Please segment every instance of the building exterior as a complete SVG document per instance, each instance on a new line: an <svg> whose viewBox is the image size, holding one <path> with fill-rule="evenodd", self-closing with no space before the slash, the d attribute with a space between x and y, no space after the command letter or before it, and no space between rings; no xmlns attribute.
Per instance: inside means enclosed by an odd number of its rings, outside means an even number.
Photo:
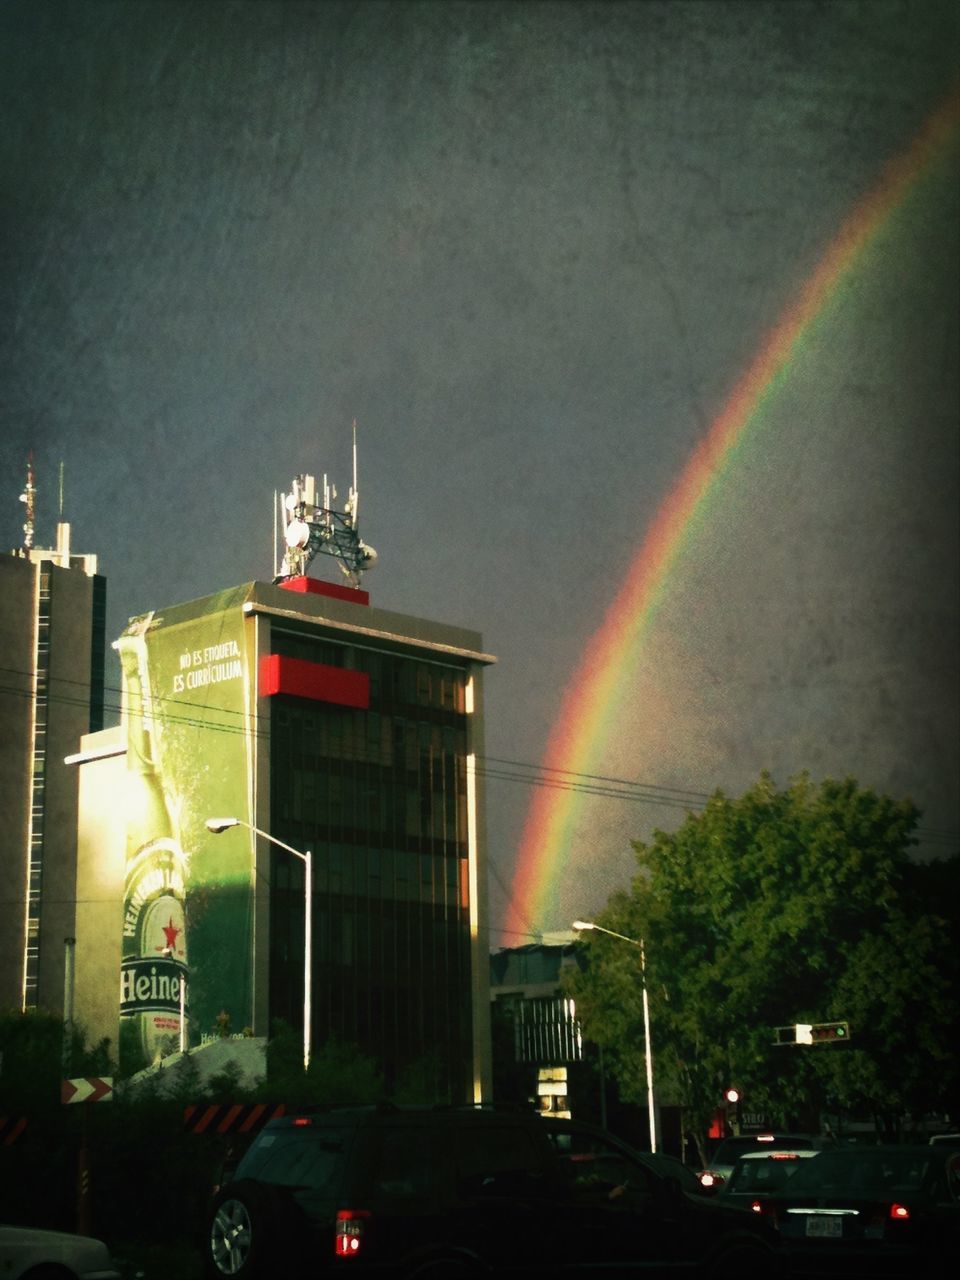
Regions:
<svg viewBox="0 0 960 1280"><path fill-rule="evenodd" d="M365 591L299 576L277 584L256 582L134 619L116 644L123 672L124 708L120 727L87 735L72 760L80 772L79 894L92 903L77 920L77 1014L95 1037L119 1034L123 1070L218 1033L269 1035L278 1018L300 1028L305 1018L305 853L312 855L310 1023L314 1047L331 1038L358 1045L377 1060L391 1088L416 1071L431 1076L439 1100L472 1101L490 1096L488 960L481 927L486 910L483 796L474 761L483 750L482 671L492 661L473 632L371 608ZM237 819L215 832L209 818Z"/></svg>
<svg viewBox="0 0 960 1280"><path fill-rule="evenodd" d="M0 1008L63 1012L75 932L77 799L75 773L64 765L64 757L75 749L81 735L99 730L103 721L106 580L97 574L97 556L70 554L70 525L60 522L55 549L34 549L31 536L23 550L0 558L0 647L3 671L0 684L0 900L4 905L4 926L0 934Z"/></svg>
<svg viewBox="0 0 960 1280"><path fill-rule="evenodd" d="M574 1001L561 990L561 970L578 962L575 936L572 932L547 936L542 942L501 949L490 956L490 983L493 1025L500 1071L500 1100L519 1103L533 1099L544 1113L571 1119L584 1056L584 1045Z"/></svg>

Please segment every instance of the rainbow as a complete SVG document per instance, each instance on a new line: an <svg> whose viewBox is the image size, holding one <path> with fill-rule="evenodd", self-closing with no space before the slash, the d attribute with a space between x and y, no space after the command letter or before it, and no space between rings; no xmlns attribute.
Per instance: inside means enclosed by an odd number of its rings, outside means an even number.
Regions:
<svg viewBox="0 0 960 1280"><path fill-rule="evenodd" d="M695 534L698 511L728 466L738 444L786 379L803 338L847 277L869 244L954 137L960 122L960 91L955 90L925 123L910 147L887 166L876 184L851 212L800 292L766 338L656 514L618 592L599 627L588 642L561 701L540 770L547 785L536 788L526 815L504 930L504 946L516 945L544 928L556 886L570 855L573 826L581 797L567 784L594 770L625 670L635 659L656 616L670 574Z"/></svg>

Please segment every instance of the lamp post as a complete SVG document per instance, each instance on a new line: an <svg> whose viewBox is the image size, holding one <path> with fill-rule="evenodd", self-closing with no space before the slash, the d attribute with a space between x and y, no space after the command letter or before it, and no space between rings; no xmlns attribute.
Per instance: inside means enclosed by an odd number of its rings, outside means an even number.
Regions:
<svg viewBox="0 0 960 1280"><path fill-rule="evenodd" d="M310 851L300 851L246 821L233 817L207 818L206 828L216 835L231 827L242 826L271 843L300 859L305 864L304 889L305 898L304 923L305 933L304 950L303 1058L304 1070L309 1069L311 1046L312 940L312 855Z"/></svg>
<svg viewBox="0 0 960 1280"><path fill-rule="evenodd" d="M634 939L606 928L591 921L575 920L571 926L578 931L592 930L604 933L638 947L640 952L642 987L642 1002L645 1040L645 1056L650 1150L653 1154L657 1151L653 1076L653 1066L651 1042L648 993L645 966L645 948L643 939Z"/></svg>

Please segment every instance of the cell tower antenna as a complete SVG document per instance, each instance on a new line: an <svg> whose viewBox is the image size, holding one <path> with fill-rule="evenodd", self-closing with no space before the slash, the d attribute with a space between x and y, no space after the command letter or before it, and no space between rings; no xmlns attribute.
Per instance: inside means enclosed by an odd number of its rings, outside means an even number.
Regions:
<svg viewBox="0 0 960 1280"><path fill-rule="evenodd" d="M64 463L62 459L59 464L59 519L62 523L63 518L64 500Z"/></svg>
<svg viewBox="0 0 960 1280"><path fill-rule="evenodd" d="M35 506L36 488L34 482L33 455L32 451L28 454L26 486L19 500L25 504L26 508L23 530L24 535L22 550L24 554L28 554L33 546L35 523Z"/></svg>
<svg viewBox="0 0 960 1280"><path fill-rule="evenodd" d="M316 501L317 488L314 476L305 474L294 477L289 492L282 496L281 506L286 550L276 581L305 575L315 555L326 554L334 557L354 587L359 588L363 572L373 567L377 559L376 551L360 539L358 519L359 497L357 473L356 421L353 425L353 481L342 513L332 507L337 495L336 488L324 473L319 506Z"/></svg>

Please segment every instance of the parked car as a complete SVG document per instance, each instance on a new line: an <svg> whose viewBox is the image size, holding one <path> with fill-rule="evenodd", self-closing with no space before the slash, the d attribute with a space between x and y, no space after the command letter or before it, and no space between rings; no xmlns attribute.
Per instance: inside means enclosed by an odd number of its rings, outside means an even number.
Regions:
<svg viewBox="0 0 960 1280"><path fill-rule="evenodd" d="M960 1133L943 1133L934 1135L929 1138L929 1144L955 1149L960 1149Z"/></svg>
<svg viewBox="0 0 960 1280"><path fill-rule="evenodd" d="M811 1149L765 1149L746 1152L737 1159L732 1171L718 1192L724 1201L744 1204L755 1212L762 1212L760 1197L782 1189L804 1159L812 1158L818 1153Z"/></svg>
<svg viewBox="0 0 960 1280"><path fill-rule="evenodd" d="M120 1280L120 1273L116 1268L105 1243L97 1239L68 1233L11 1225L0 1225L0 1275L5 1280L23 1280L27 1277L54 1277L58 1280Z"/></svg>
<svg viewBox="0 0 960 1280"><path fill-rule="evenodd" d="M922 1276L926 1280L955 1274L960 1256L960 1152L928 1145L847 1148L822 1152L803 1163L781 1190L763 1198L762 1211L778 1228L794 1275Z"/></svg>
<svg viewBox="0 0 960 1280"><path fill-rule="evenodd" d="M720 1191L732 1172L738 1158L749 1151L791 1150L796 1151L804 1150L817 1151L824 1148L826 1140L818 1135L767 1132L731 1137L722 1140L710 1156L707 1167L699 1171L697 1175L703 1187L715 1193Z"/></svg>
<svg viewBox="0 0 960 1280"><path fill-rule="evenodd" d="M481 1277L539 1277L607 1275L625 1263L650 1273L675 1272L717 1280L776 1274L778 1237L765 1220L743 1209L684 1191L674 1174L598 1128L523 1112L488 1109L375 1107L317 1111L273 1120L261 1131L211 1205L204 1247L205 1273L214 1280L336 1275L342 1272L420 1280L477 1280Z"/></svg>

